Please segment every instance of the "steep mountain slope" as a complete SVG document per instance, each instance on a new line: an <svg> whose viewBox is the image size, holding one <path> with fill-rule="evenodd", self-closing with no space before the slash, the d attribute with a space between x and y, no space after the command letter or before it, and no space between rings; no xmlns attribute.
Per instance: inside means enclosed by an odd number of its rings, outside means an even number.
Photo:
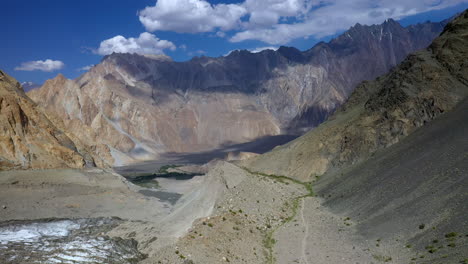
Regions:
<svg viewBox="0 0 468 264"><path fill-rule="evenodd" d="M300 207L300 218L278 231L274 238L278 240L277 257L285 263L296 261L300 263L359 263L377 262L426 264L439 263L465 263L468 258L466 249L468 245L467 199L468 177L468 70L468 9L446 27L441 36L427 49L410 56L390 73L372 82L366 82L358 87L348 101L327 121L311 132L286 145L246 162L250 169L277 175L285 175L313 182L315 195L322 198L304 198ZM367 253L371 259L363 260Z"/></svg>
<svg viewBox="0 0 468 264"><path fill-rule="evenodd" d="M321 43L304 53L309 58L314 65L324 65L328 74L328 78L339 87L343 87L343 92L347 98L357 85L364 80L372 80L377 77L390 71L393 67L397 65L409 54L413 52L427 47L440 33L449 20L442 21L441 23L425 23L414 25L404 28L400 24L390 18L381 25L366 26L358 24L353 27L347 32L343 34L329 43ZM299 124L305 125L309 117L306 114L301 116L303 121Z"/></svg>
<svg viewBox="0 0 468 264"><path fill-rule="evenodd" d="M350 217L357 225L357 232L371 241L381 240L383 248L398 239L400 250L409 244L413 251L407 259L396 263L411 263L410 258L418 258L418 263L459 263L468 257L468 239L466 235L468 231L467 213L468 167L468 99L464 99L454 110L444 114L393 146L377 152L369 160L336 173L325 175L316 183L314 189L319 196L326 197L325 205L343 218ZM394 258L402 254L398 252L386 253ZM451 238L445 235L453 232L457 234ZM419 255L425 255L424 259L420 259Z"/></svg>
<svg viewBox="0 0 468 264"><path fill-rule="evenodd" d="M68 80L61 76L46 82L42 88L31 91L28 95L50 112L62 119L67 130L74 131L79 138L108 146L112 156L111 162L117 165L158 158L164 152L201 152L274 135L287 134L301 134L320 123L341 104L345 101L356 83L384 73L403 59L410 52L427 46L439 33L445 23L430 23L404 28L394 21L390 20L381 25L365 26L357 25L329 44L321 43L309 51L303 52L293 48L282 47L277 51L268 50L254 54L247 51L234 51L226 57L214 58L202 57L186 62L175 62L164 56L150 56L131 54L113 54L104 58L101 63L76 80Z"/></svg>
<svg viewBox="0 0 468 264"><path fill-rule="evenodd" d="M300 138L265 155L250 160L248 164L252 169L270 173L287 175L300 179L310 181L314 176L323 174L366 159L375 151L392 145L413 132L417 128L434 119L442 113L449 111L468 95L468 72L465 64L468 58L467 20L466 13L454 22L449 24L441 36L435 40L429 48L411 55L387 75L382 76L371 82L365 82L357 87L347 102L327 122Z"/></svg>
<svg viewBox="0 0 468 264"><path fill-rule="evenodd" d="M11 77L0 70L0 170L11 169L28 169L68 167L73 168L81 168L87 165L94 166L95 162L93 158L82 145L78 145L61 130L60 130L41 112L33 101L26 96L19 83Z"/></svg>

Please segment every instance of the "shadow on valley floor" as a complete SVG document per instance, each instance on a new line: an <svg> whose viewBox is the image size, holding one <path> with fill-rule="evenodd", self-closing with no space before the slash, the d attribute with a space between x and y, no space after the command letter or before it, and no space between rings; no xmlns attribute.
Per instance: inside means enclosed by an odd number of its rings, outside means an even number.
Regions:
<svg viewBox="0 0 468 264"><path fill-rule="evenodd" d="M208 162L214 159L220 158L221 159L225 158L228 153L233 152L251 152L261 154L265 153L271 150L277 146L282 145L298 137L297 136L287 135L280 135L278 136L268 136L256 139L256 140L249 142L237 144L225 144L221 147L217 149L209 151L194 153L167 153L162 155L162 159L166 158L172 160L180 161L182 163L186 162L196 164L203 164Z"/></svg>
<svg viewBox="0 0 468 264"><path fill-rule="evenodd" d="M161 155L160 159L152 161L150 161L114 168L116 172L123 175L134 174L144 174L157 172L162 166L170 164L182 165L189 164L204 164L214 159L224 159L229 152L250 152L262 154L271 150L277 146L282 145L293 140L299 136L292 135L279 135L277 136L268 136L262 137L250 142L234 144L227 143L217 149L208 151L193 153L166 153Z"/></svg>

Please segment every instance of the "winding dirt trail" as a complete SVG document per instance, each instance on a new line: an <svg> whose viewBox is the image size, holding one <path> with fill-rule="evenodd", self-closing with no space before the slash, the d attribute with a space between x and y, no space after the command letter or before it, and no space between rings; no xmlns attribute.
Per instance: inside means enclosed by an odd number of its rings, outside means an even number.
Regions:
<svg viewBox="0 0 468 264"><path fill-rule="evenodd" d="M308 264L309 264L308 259L307 261L307 256L306 252L307 248L307 240L309 233L309 227L306 221L305 220L304 213L305 203L305 199L307 198L303 198L302 197L301 202L302 200L300 213L301 215L301 220L305 229L303 238L301 243L302 251L302 257L303 263Z"/></svg>

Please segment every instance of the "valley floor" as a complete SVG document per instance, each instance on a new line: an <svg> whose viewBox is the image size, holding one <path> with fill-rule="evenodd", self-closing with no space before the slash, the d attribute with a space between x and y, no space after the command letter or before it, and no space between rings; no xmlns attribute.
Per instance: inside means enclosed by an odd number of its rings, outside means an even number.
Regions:
<svg viewBox="0 0 468 264"><path fill-rule="evenodd" d="M370 253L353 248L352 232L346 230L340 231L340 219L320 209L320 204L316 197L306 197L308 190L303 184L284 178L251 173L235 165L224 162L210 165L209 173L176 183L169 179L160 179L160 188L182 195L175 203L161 199L156 196L145 196L140 192L143 188L129 183L121 176L111 172L96 169L90 170L59 170L9 171L0 173L0 199L2 206L0 237L6 238L2 245L7 249L0 254L0 260L6 260L10 263L35 263L33 258L44 259L52 246L49 241L58 241L58 237L47 238L48 234L85 232L90 224L83 225L80 232L70 227L59 227L63 221L69 221L71 227L80 223L97 223L105 219L110 219L104 228L94 227L100 235L81 242L102 240L115 245L116 241L138 242L136 255L147 257L142 263L218 263L222 262L243 263L329 263L341 259L364 260L371 259ZM45 244L34 250L44 250L44 254L31 255L25 253L29 242L22 238L8 244L7 236L12 230L36 234L37 240ZM61 251L52 256L59 263L70 263L82 256L72 252ZM14 252L28 256L14 256ZM137 263L121 261L112 263ZM75 241L70 237L63 241ZM109 238L124 239L114 241Z"/></svg>
<svg viewBox="0 0 468 264"><path fill-rule="evenodd" d="M310 184L280 176L255 173L231 163L219 161L198 168L204 175L181 181L166 178L159 181L159 191L180 195L176 200L165 200L157 195L144 195L145 188L131 184L118 174L101 170L68 170L12 171L0 173L0 200L2 205L0 217L0 238L19 223L10 220L25 220L29 223L40 223L47 219L81 221L117 217L110 227L95 234L100 239L118 246L114 248L132 252L132 243L137 242L135 256L142 257L112 263L205 263L299 263L303 264L348 263L432 263L425 261L433 253L427 253L427 249L415 249L408 246L406 240L390 239L367 234L362 229L364 221L353 215L344 215L328 206L329 200L319 197L312 193ZM458 233L454 239L457 247L466 245L465 233ZM8 256L0 254L0 260L9 258L10 263L35 263L26 261L14 261ZM459 249L456 257L463 261L463 254ZM324 190L322 182L319 193L323 197ZM63 260L57 263L81 263ZM70 256L64 252L57 256ZM30 226L22 228L30 231ZM445 242L442 234L441 243ZM0 245L8 247L13 244Z"/></svg>

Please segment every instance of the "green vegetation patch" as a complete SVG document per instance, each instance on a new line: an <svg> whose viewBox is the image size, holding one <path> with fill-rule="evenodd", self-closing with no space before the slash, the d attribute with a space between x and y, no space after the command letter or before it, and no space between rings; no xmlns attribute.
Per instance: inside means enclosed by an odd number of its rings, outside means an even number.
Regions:
<svg viewBox="0 0 468 264"><path fill-rule="evenodd" d="M378 261L383 262L388 262L392 261L392 257L388 256L378 255L373 255L373 258Z"/></svg>
<svg viewBox="0 0 468 264"><path fill-rule="evenodd" d="M269 264L275 263L276 259L275 259L273 251L276 241L273 237L275 232L282 226L292 221L296 216L298 212L300 200L307 197L314 197L315 195L313 191L312 182L303 182L286 176L282 176L262 173L252 171L244 167L242 168L250 174L267 178L272 179L276 182L279 182L288 185L291 183L301 185L307 190L307 194L293 198L291 207L292 213L291 215L284 219L282 223L274 228L271 227L271 225L268 225L269 231L267 231L265 237L263 241L263 245L267 251L266 257ZM286 207L289 203L285 203Z"/></svg>
<svg viewBox="0 0 468 264"><path fill-rule="evenodd" d="M446 234L445 233L445 238L450 238L457 237L458 234L455 232L451 232Z"/></svg>
<svg viewBox="0 0 468 264"><path fill-rule="evenodd" d="M183 165L176 165L172 164L170 165L165 165L161 167L160 168L158 172L156 173L159 174L165 174L169 173L168 169L180 167Z"/></svg>
<svg viewBox="0 0 468 264"><path fill-rule="evenodd" d="M153 173L142 173L136 174L136 173L129 175L125 176L128 180L134 184L145 188L158 189L161 187L155 178L163 178L161 177L168 178L190 178L201 175L196 173L172 172L168 171L173 168L181 167L181 165L163 165L157 172Z"/></svg>
<svg viewBox="0 0 468 264"><path fill-rule="evenodd" d="M307 194L300 197L298 198L313 197L316 195L313 193L312 182L304 182L285 176L269 174L264 173L260 172L256 172L252 171L247 168L243 167L244 170L253 175L261 176L269 178L275 180L284 184L289 184L290 182L304 186L308 192Z"/></svg>

